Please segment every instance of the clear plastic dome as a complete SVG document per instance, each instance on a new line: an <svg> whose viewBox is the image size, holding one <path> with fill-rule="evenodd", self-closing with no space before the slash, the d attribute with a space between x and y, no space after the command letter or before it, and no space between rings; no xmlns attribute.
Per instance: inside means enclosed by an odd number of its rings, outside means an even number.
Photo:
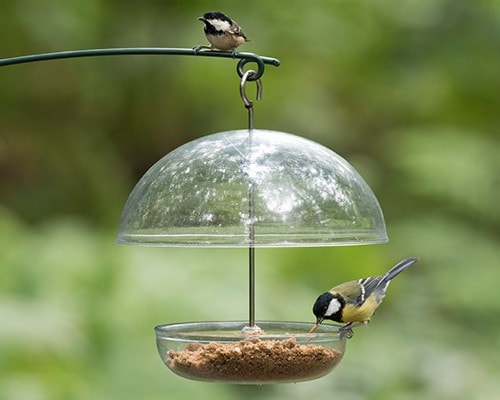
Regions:
<svg viewBox="0 0 500 400"><path fill-rule="evenodd" d="M162 246L247 247L327 246L383 243L387 241L384 218L377 200L369 186L347 161L326 147L301 137L281 132L255 129L229 131L209 135L185 144L166 155L147 171L131 193L123 210L117 242L127 244Z"/></svg>

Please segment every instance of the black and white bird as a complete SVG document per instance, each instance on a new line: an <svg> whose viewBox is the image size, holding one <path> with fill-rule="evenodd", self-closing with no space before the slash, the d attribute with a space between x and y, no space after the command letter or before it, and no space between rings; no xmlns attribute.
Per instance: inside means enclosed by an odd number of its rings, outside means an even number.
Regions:
<svg viewBox="0 0 500 400"><path fill-rule="evenodd" d="M210 11L197 19L200 20L204 23L204 33L211 46L195 46L193 50L197 51L203 48L213 49L225 51L231 51L234 57L236 52L236 48L249 40L236 22L221 12L217 11Z"/></svg>

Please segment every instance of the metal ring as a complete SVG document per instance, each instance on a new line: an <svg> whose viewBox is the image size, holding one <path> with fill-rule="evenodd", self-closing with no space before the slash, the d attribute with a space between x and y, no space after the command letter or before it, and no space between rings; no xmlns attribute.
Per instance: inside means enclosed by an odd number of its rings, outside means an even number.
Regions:
<svg viewBox="0 0 500 400"><path fill-rule="evenodd" d="M240 78L243 78L245 74L244 67L247 63L252 62L253 62L257 63L258 67L257 72L247 77L246 80L251 81L256 81L260 79L264 72L265 66L263 59L259 57L254 57L256 58L243 58L238 62L237 67L237 72Z"/></svg>

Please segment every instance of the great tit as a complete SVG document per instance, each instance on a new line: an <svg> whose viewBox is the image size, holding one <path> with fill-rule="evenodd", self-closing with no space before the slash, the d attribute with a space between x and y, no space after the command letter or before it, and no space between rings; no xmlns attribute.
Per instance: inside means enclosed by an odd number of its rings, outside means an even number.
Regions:
<svg viewBox="0 0 500 400"><path fill-rule="evenodd" d="M310 333L314 332L321 324L326 319L346 324L341 329L350 330L353 323L367 324L370 319L384 298L387 288L391 280L407 268L419 260L418 258L408 258L398 263L385 274L374 277L370 277L344 283L336 286L319 296L315 302L313 308L313 312L316 317L316 323L310 331Z"/></svg>
<svg viewBox="0 0 500 400"><path fill-rule="evenodd" d="M232 51L234 57L236 53L236 48L245 42L250 41L243 32L238 24L227 16L221 12L215 11L210 11L197 19L200 20L204 23L204 33L211 46L196 46L193 48L196 52L202 48L216 49L226 51Z"/></svg>

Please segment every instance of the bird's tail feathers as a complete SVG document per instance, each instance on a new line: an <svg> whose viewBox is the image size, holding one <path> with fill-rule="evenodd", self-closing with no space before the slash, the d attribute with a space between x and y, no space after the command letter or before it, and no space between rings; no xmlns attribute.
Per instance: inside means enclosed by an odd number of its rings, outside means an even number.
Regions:
<svg viewBox="0 0 500 400"><path fill-rule="evenodd" d="M415 257L410 257L412 258L408 258L401 261L388 271L384 276L383 281L388 282L391 280L403 271L419 260L419 258Z"/></svg>

